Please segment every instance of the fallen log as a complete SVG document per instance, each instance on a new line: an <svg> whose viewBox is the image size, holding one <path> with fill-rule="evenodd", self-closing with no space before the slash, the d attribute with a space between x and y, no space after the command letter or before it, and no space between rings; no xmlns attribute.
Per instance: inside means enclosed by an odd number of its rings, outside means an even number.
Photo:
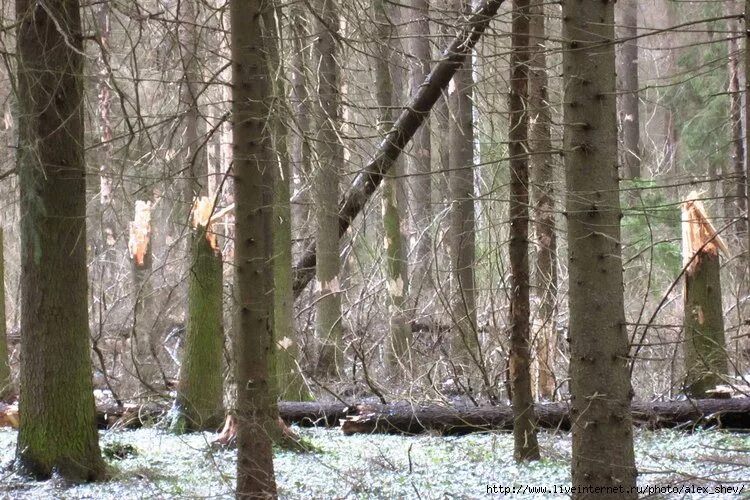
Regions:
<svg viewBox="0 0 750 500"><path fill-rule="evenodd" d="M368 433L417 434L425 432L436 432L443 435L459 435L475 432L495 430L511 430L513 423L512 407L505 405L490 407L454 407L427 405L396 404L392 405L357 405L342 422L343 434ZM750 398L712 399L659 402L634 402L632 408L634 425L648 429L710 427L734 430L750 430ZM564 430L570 430L569 404L565 403L535 404L539 427Z"/></svg>
<svg viewBox="0 0 750 500"><path fill-rule="evenodd" d="M279 402L279 416L288 424L307 426L341 427L344 434L368 433L417 434L427 432L434 432L444 435L455 435L494 430L511 430L513 419L511 407L506 405L479 407L411 404L407 403L345 405L341 403L311 402ZM633 402L632 407L634 425L647 429L678 428L689 429L711 427L733 430L750 430L750 398L732 398L653 402ZM122 407L113 404L97 405L97 420L100 428L136 428L148 423L158 422L169 412L170 406L163 403L151 403L143 405L126 405ZM539 427L563 430L571 429L568 403L542 403L535 406Z"/></svg>

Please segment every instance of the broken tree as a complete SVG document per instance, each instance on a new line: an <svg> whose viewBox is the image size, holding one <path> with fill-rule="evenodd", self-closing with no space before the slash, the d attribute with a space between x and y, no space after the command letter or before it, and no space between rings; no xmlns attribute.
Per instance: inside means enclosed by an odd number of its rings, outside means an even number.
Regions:
<svg viewBox="0 0 750 500"><path fill-rule="evenodd" d="M212 430L218 428L224 418L222 361L223 353L223 274L222 255L212 228L215 197L205 197L197 198L193 206L191 220L193 229L191 254L192 260L189 275L188 310L187 332L175 405L175 417L172 423L173 430L179 433L189 431Z"/></svg>
<svg viewBox="0 0 750 500"><path fill-rule="evenodd" d="M137 381L153 392L158 370L158 366L155 356L155 346L153 336L153 324L156 314L155 297L151 278L153 258L151 240L151 218L153 206L152 201L136 200L134 208L134 217L129 226L129 234L128 247L132 263L134 297L133 323L130 342L130 353L127 368L135 379L137 385L132 388L134 393L138 391Z"/></svg>
<svg viewBox="0 0 750 500"><path fill-rule="evenodd" d="M696 192L692 192L682 204L682 238L685 281L684 300L684 319L685 391L693 397L705 397L707 391L719 384L727 373L727 355L726 351L721 291L719 251L727 252L726 246L708 218L705 209Z"/></svg>

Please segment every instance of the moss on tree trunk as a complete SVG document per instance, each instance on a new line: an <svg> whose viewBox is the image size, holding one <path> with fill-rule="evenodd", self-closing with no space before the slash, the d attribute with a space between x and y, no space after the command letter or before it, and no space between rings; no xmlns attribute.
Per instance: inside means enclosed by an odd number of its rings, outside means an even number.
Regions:
<svg viewBox="0 0 750 500"><path fill-rule="evenodd" d="M206 237L205 228L200 227L193 233L191 253L192 261L189 271L188 315L186 341L182 361L175 409L177 414L173 423L173 430L177 432L208 430L214 430L222 424L224 418L223 399L223 372L222 368L223 346L223 272L222 257L219 250L214 249Z"/></svg>
<svg viewBox="0 0 750 500"><path fill-rule="evenodd" d="M721 292L719 254L711 252L700 252L695 268L685 273L684 320L685 340L684 344L685 360L685 388L687 393L694 397L706 397L706 391L714 388L728 372L727 354L725 348L725 336Z"/></svg>
<svg viewBox="0 0 750 500"><path fill-rule="evenodd" d="M49 478L54 472L71 481L100 479L104 472L95 422L87 311L88 303L86 261L86 196L84 150L83 91L83 51L79 3L74 0L45 1L43 9L36 1L16 0L17 21L19 137L18 157L21 209L21 305L22 313L20 429L17 443L16 462L20 470L39 478Z"/></svg>

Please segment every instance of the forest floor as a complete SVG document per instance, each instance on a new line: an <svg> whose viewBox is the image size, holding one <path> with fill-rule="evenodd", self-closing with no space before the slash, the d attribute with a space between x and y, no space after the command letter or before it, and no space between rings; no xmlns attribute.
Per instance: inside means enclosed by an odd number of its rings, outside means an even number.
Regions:
<svg viewBox="0 0 750 500"><path fill-rule="evenodd" d="M539 437L544 460L520 466L514 462L512 435L507 433L474 434L460 437L364 435L345 436L336 429L296 429L316 450L305 453L277 450L274 461L280 497L294 499L355 498L485 498L489 496L524 498L570 498L560 490L570 484L571 439L568 433L541 432ZM103 483L65 487L57 481L29 482L10 472L17 432L0 428L0 462L4 467L0 472L0 498L92 498L99 499L232 497L236 451L211 451L212 433L176 436L154 429L101 432L101 444L109 463L111 479ZM654 432L636 430L636 447L640 487L660 487L651 498L750 498L750 434L736 434L719 431L698 431L691 433L669 430ZM506 494L514 487L527 490L519 494ZM128 456L121 459L111 458L119 450ZM638 497L650 496L644 490Z"/></svg>

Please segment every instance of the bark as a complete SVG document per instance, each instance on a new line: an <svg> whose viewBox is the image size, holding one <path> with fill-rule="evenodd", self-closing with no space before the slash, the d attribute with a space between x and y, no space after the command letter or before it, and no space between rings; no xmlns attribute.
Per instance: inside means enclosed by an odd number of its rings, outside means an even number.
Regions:
<svg viewBox="0 0 750 500"><path fill-rule="evenodd" d="M745 131L746 131L744 139L745 161L744 171L745 189L744 195L745 199L745 206L750 210L750 154L746 154L750 151L750 133L746 133L750 128L750 29L747 28L750 26L750 0L745 0L745 7L744 18L746 31L745 34L745 62L744 66L745 76ZM744 249L748 271L750 271L750 221L748 221L749 226L746 235L745 247Z"/></svg>
<svg viewBox="0 0 750 500"><path fill-rule="evenodd" d="M473 432L508 431L513 428L513 409L505 405L484 407L425 405L400 403L387 405L371 404L348 405L332 402L304 402L282 401L278 403L279 415L284 422L305 427L339 427L344 420L344 433L366 433L417 434L425 432L433 432L445 435L461 435ZM750 430L750 397L728 399L711 399L653 402L632 402L631 409L634 425L651 430L670 428L692 429L697 428L719 428L731 430ZM136 428L163 417L169 407L155 404L122 407L111 404L97 405L97 421L100 429L117 428ZM571 429L569 403L538 403L535 407L539 427L566 431ZM0 409L0 421L3 414Z"/></svg>
<svg viewBox="0 0 750 500"><path fill-rule="evenodd" d="M235 343L238 427L237 498L276 497L276 487L274 475L272 446L278 412L269 369L273 348L273 277L270 265L272 248L273 158L267 124L272 93L266 43L267 31L264 27L263 10L274 5L258 0L232 0L230 4L232 69L232 110L234 165L235 233L235 263L238 313L235 322Z"/></svg>
<svg viewBox="0 0 750 500"><path fill-rule="evenodd" d="M703 204L697 199L697 195L694 191L682 205L683 259L685 267L684 317L685 344L685 390L690 396L702 398L707 396L707 391L714 389L728 373L728 361L725 346L724 322L721 291L719 250L726 251L726 247L707 218Z"/></svg>
<svg viewBox="0 0 750 500"><path fill-rule="evenodd" d="M102 479L104 472L95 422L87 311L86 220L83 101L83 51L79 2L72 0L47 1L42 8L36 1L16 0L17 29L19 137L18 158L21 211L21 329L22 333L20 383L20 425L16 453L16 463L20 470L38 478L48 478L55 472L67 480L80 481Z"/></svg>
<svg viewBox="0 0 750 500"><path fill-rule="evenodd" d="M275 392L280 399L301 400L309 399L310 395L297 363L299 348L294 322L292 279L292 236L291 229L292 217L290 201L290 157L288 151L288 132L286 124L287 115L282 105L282 101L285 95L284 80L281 76L285 74L285 68L279 56L281 39L278 35L280 31L277 22L281 17L280 12L267 8L264 12L264 23L268 30L268 45L269 70L274 77L274 109L272 115L274 129L273 138L277 164L274 169L274 215L275 227L273 231L274 245L272 265L274 277L274 339L275 349L272 366L272 372L275 377Z"/></svg>
<svg viewBox="0 0 750 500"><path fill-rule="evenodd" d="M416 434L426 432L434 432L444 435L461 435L470 433L513 429L514 419L513 410L507 406L479 407L454 407L400 404L396 405L362 405L344 410L347 414L342 423L342 429L345 434L365 433ZM634 424L650 430L667 428L716 427L727 429L745 429L750 427L750 398L733 399L708 399L692 401L644 402L633 402L631 408ZM536 404L535 410L540 427L563 430L571 430L571 407L565 403ZM295 407L295 413L282 411L281 417L288 422L288 416L300 417L301 411ZM311 413L303 423L317 417L317 413ZM328 409L328 416L337 415L336 409Z"/></svg>
<svg viewBox="0 0 750 500"><path fill-rule="evenodd" d="M318 367L320 373L329 376L337 375L342 368L343 354L341 343L342 330L341 319L341 289L337 206L339 194L339 178L343 165L343 149L340 144L338 130L341 125L340 94L340 75L337 40L339 20L336 0L316 0L314 6L316 11L314 57L314 66L317 70L316 115L317 122L316 145L317 159L314 176L313 195L315 199L316 269L316 334L320 344Z"/></svg>
<svg viewBox="0 0 750 500"><path fill-rule="evenodd" d="M386 174L427 117L431 109L442 95L451 79L464 62L503 2L499 0L488 0L480 5L475 12L462 26L459 32L446 49L440 61L434 67L417 93L403 109L393 126L376 151L374 157L355 178L338 208L338 232L339 238L345 234L354 218L359 214ZM305 250L295 265L294 289L295 297L299 296L315 275L316 256L316 245L313 241Z"/></svg>
<svg viewBox="0 0 750 500"><path fill-rule="evenodd" d="M220 425L224 418L223 395L223 269L221 252L216 246L216 239L210 224L204 219L201 224L197 224L192 235L191 260L189 276L187 332L180 371L175 409L177 414L172 424L173 430L179 433L191 431L214 430ZM210 207L214 204L206 200Z"/></svg>
<svg viewBox="0 0 750 500"><path fill-rule="evenodd" d="M11 372L9 363L9 359L5 305L5 289L4 282L5 276L4 237L4 233L2 227L0 227L0 402L11 399L14 394L12 383Z"/></svg>
<svg viewBox="0 0 750 500"><path fill-rule="evenodd" d="M100 56L97 62L98 78L98 106L100 138L102 144L101 153L101 163L99 169L99 193L102 239L107 251L112 251L116 240L115 231L115 216L114 209L110 206L113 202L113 180L115 173L108 163L114 159L113 136L113 130L111 122L111 91L110 42L111 28L110 1L102 1L96 12L96 21L100 44ZM105 269L105 277L112 277L113 269ZM110 261L110 256L104 255L101 261L106 262ZM107 267L112 267L102 263Z"/></svg>
<svg viewBox="0 0 750 500"><path fill-rule="evenodd" d="M387 366L395 374L410 372L411 366L410 346L411 338L411 329L407 322L406 312L408 293L408 277L406 263L406 242L402 229L402 217L405 212L400 194L403 170L403 160L399 159L383 181L382 204L382 214L384 238L386 286L388 295L389 339L386 346L385 355ZM379 128L382 135L386 134L393 124L395 93L392 72L398 71L395 65L391 63L394 55L395 26L399 25L395 6L389 6L385 0L376 0L373 5L379 49L375 61L377 87L376 98L379 109Z"/></svg>
<svg viewBox="0 0 750 500"><path fill-rule="evenodd" d="M410 215L410 238L412 278L410 285L410 295L414 310L413 316L419 316L419 308L431 300L430 295L434 288L431 272L432 250L432 187L431 166L432 156L430 123L425 123L415 134L407 156L408 188L408 203ZM409 22L405 25L408 38L408 51L411 56L409 70L409 83L410 95L415 97L430 71L431 52L430 47L429 0L409 0L407 9Z"/></svg>
<svg viewBox="0 0 750 500"><path fill-rule="evenodd" d="M555 229L555 218L554 169L550 131L551 118L547 87L548 83L545 48L545 10L542 4L531 5L530 38L529 93L528 108L530 113L529 140L529 167L533 178L532 182L536 247L536 294L539 305L536 316L539 327L534 338L536 374L536 389L537 397L550 400L554 398L557 383L554 372L554 364L557 347L557 241Z"/></svg>
<svg viewBox="0 0 750 500"><path fill-rule="evenodd" d="M726 165L728 170L724 175L724 193L725 215L728 221L736 221L733 233L742 239L747 229L747 220L743 217L747 208L745 194L745 150L743 141L744 133L742 118L742 97L740 91L740 57L741 53L737 37L740 32L739 18L727 20L729 34L728 49L728 71L729 81L728 90L730 102L729 117L731 132L731 162ZM735 2L731 1L724 4L725 15L735 15L738 10Z"/></svg>
<svg viewBox="0 0 750 500"><path fill-rule="evenodd" d="M183 81L180 90L180 99L183 115L182 134L183 182L182 209L178 211L178 222L184 224L187 219L188 211L195 196L204 196L208 194L208 169L204 146L202 142L203 129L206 125L201 121L199 103L200 83L203 79L201 72L201 63L199 49L199 35L198 2L194 0L183 0L178 3L180 10L178 14L180 51Z"/></svg>
<svg viewBox="0 0 750 500"><path fill-rule="evenodd" d="M563 4L564 134L569 253L570 367L573 431L572 485L623 486L627 492L636 482L630 401L633 396L628 367L629 344L625 326L621 250L619 189L617 159L617 117L615 97L614 2L585 1Z"/></svg>
<svg viewBox="0 0 750 500"><path fill-rule="evenodd" d="M510 236L509 253L511 274L510 321L511 326L509 370L514 418L514 455L517 461L536 460L540 458L533 402L530 367L530 327L528 233L529 221L529 173L528 138L529 115L526 110L528 106L529 62L529 0L514 0L513 5L512 21L509 114L510 198Z"/></svg>
<svg viewBox="0 0 750 500"><path fill-rule="evenodd" d="M641 178L641 165L639 103L638 52L637 28L638 24L638 2L634 0L621 0L616 3L618 14L619 37L624 39L617 54L618 58L617 65L619 105L619 118L622 137L622 145L621 158L623 170L623 175L631 179Z"/></svg>
<svg viewBox="0 0 750 500"><path fill-rule="evenodd" d="M306 185L311 175L311 150L309 136L311 107L307 88L308 76L309 51L307 47L309 42L308 23L304 10L298 3L290 7L290 26L292 33L292 39L290 100L293 116L292 134L290 136L290 158L292 174L294 181L294 198L296 202L293 207L293 218L292 227L298 232L300 239L304 240L308 235L310 195Z"/></svg>
<svg viewBox="0 0 750 500"><path fill-rule="evenodd" d="M472 99L473 85L471 63L467 62L466 67L457 70L453 78L453 86L449 95L450 124L449 135L450 148L449 157L449 185L451 205L449 228L449 244L451 257L452 283L451 309L456 330L453 337L452 347L457 368L464 369L481 364L478 337L477 338L475 283L474 269L475 261L474 166L474 156L473 103ZM452 8L463 16L467 15L471 6L466 0L452 0Z"/></svg>

